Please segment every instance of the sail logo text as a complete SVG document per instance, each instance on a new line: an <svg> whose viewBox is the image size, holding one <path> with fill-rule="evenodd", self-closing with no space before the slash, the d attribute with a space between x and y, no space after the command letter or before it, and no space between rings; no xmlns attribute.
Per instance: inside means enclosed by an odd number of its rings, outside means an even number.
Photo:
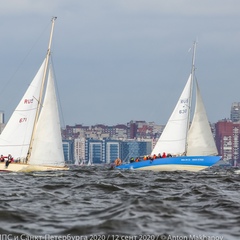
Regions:
<svg viewBox="0 0 240 240"><path fill-rule="evenodd" d="M33 103L33 99L24 99L24 104L29 104Z"/></svg>

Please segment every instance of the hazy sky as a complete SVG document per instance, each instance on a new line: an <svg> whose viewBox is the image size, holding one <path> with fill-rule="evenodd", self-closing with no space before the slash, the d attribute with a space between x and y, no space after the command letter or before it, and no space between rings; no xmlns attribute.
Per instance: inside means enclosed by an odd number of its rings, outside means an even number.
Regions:
<svg viewBox="0 0 240 240"><path fill-rule="evenodd" d="M39 1L25 0L0 0L0 44L1 72L0 109L4 111L7 120L23 95L28 85L32 80L45 56L49 37L52 16L57 16L52 48L52 55L63 117L66 125L82 124L89 125L98 123L112 125L137 120L153 121L158 124L165 124L175 105L187 80L191 67L191 54L188 50L197 38L198 43L196 57L196 74L210 122L216 122L221 119L230 117L231 102L240 102L240 0L80 0L43 0Z"/></svg>

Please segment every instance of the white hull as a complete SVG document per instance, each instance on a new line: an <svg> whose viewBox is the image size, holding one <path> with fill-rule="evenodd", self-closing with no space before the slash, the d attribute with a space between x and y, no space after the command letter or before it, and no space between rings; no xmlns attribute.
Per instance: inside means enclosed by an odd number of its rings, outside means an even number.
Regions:
<svg viewBox="0 0 240 240"><path fill-rule="evenodd" d="M0 165L0 171L15 172L26 172L43 171L56 171L69 170L69 168L67 167L60 167L48 166L32 165L20 163L10 163L6 169L6 167L4 162L1 162Z"/></svg>
<svg viewBox="0 0 240 240"><path fill-rule="evenodd" d="M138 170L144 170L161 171L186 171L197 172L202 170L208 168L208 166L204 166L188 165L177 165L170 164L172 165L167 164L165 165L161 165L151 166L135 169Z"/></svg>

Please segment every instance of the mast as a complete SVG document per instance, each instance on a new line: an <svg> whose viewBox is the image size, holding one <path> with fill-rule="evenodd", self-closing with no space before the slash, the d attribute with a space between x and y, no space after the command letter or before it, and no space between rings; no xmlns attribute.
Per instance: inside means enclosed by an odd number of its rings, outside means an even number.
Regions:
<svg viewBox="0 0 240 240"><path fill-rule="evenodd" d="M193 46L192 64L191 73L191 79L190 94L189 109L190 110L191 110L192 98L193 82L194 77L195 73L195 63L196 47L196 41L194 41ZM190 112L189 110L188 119L188 128L189 130L190 120Z"/></svg>
<svg viewBox="0 0 240 240"><path fill-rule="evenodd" d="M49 40L48 49L47 51L45 63L44 70L41 87L40 91L40 95L38 101L37 109L34 121L33 129L30 142L29 148L26 159L26 161L27 163L29 159L31 154L32 146L34 138L34 134L35 132L36 126L40 112L42 104L43 92L47 73L49 62L50 55L51 53L51 49L52 39L54 27L55 21L58 18L56 17L52 17L52 22L50 36Z"/></svg>
<svg viewBox="0 0 240 240"><path fill-rule="evenodd" d="M188 120L187 126L186 139L186 143L185 152L187 152L187 146L188 144L187 139L188 135L188 131L190 127L190 116L192 101L192 95L193 85L193 81L195 73L195 64L196 48L196 43L197 45L196 41L194 41L193 46L192 64L191 70L191 74L190 91L189 103Z"/></svg>

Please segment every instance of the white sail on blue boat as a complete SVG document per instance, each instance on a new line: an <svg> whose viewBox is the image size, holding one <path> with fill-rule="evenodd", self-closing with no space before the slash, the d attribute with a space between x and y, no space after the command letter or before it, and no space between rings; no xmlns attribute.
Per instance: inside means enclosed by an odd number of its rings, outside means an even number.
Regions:
<svg viewBox="0 0 240 240"><path fill-rule="evenodd" d="M150 156L166 153L166 154L170 153L172 157L162 158L157 158L153 160L146 160L117 166L118 169L133 169L144 170L167 171L183 170L194 171L202 170L213 165L221 159L221 156L219 156L207 116L198 85L197 81L194 77L195 65L195 59L196 43L194 43L193 53L192 68L190 75L175 108L170 117ZM192 104L191 105L192 95L192 90L194 81L196 86L196 96L194 117L193 118L190 127L190 115Z"/></svg>
<svg viewBox="0 0 240 240"><path fill-rule="evenodd" d="M50 51L55 20L56 20L56 16L52 20L51 32L47 54L40 68L9 120L0 136L0 154L4 156L12 155L13 160L7 167L5 162L0 162L0 171L36 171L59 170L67 170L64 159L61 134L61 129L54 83L53 71L50 62Z"/></svg>

